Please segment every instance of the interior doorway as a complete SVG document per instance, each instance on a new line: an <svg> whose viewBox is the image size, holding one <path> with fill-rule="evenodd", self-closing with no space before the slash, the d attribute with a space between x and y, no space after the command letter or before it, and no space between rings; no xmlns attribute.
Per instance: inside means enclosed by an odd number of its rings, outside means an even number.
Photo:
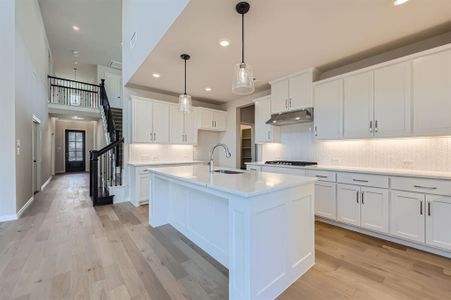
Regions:
<svg viewBox="0 0 451 300"><path fill-rule="evenodd" d="M239 168L246 169L246 163L255 161L256 157L255 136L254 124L255 122L255 107L254 104L239 108L239 121L238 134L239 140L237 144L239 149L237 149L238 163Z"/></svg>
<svg viewBox="0 0 451 300"><path fill-rule="evenodd" d="M65 172L84 172L86 167L85 146L86 148L85 135L85 130L65 130Z"/></svg>
<svg viewBox="0 0 451 300"><path fill-rule="evenodd" d="M40 127L41 123L39 119L33 116L32 125L32 190L33 194L39 192L41 189L41 180L40 176L41 170L41 153L40 149L41 145L41 129Z"/></svg>

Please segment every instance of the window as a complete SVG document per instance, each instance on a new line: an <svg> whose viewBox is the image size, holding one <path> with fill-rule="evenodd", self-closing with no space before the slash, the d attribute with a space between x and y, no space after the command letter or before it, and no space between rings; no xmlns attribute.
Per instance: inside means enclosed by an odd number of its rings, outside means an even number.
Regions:
<svg viewBox="0 0 451 300"><path fill-rule="evenodd" d="M84 141L83 140L83 133L81 132L69 132L68 135L68 160L72 162L77 161L83 161L83 149L84 149L83 145Z"/></svg>

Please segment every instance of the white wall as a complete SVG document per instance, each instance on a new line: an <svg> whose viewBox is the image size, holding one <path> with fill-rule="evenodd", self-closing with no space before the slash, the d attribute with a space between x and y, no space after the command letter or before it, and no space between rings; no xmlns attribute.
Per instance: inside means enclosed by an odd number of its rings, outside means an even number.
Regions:
<svg viewBox="0 0 451 300"><path fill-rule="evenodd" d="M0 127L0 163L0 222L9 218L14 218L16 213L16 190L15 161L15 90L14 86L15 76L15 0L1 0L0 3L0 88L0 103L1 107L0 112L0 119L2 123Z"/></svg>
<svg viewBox="0 0 451 300"><path fill-rule="evenodd" d="M68 66L65 64L56 62L54 66L54 75L58 77L74 80L80 81L93 84L100 84L97 80L97 65L93 64L81 64L77 65L77 74L76 79L73 66Z"/></svg>
<svg viewBox="0 0 451 300"><path fill-rule="evenodd" d="M65 130L80 130L85 131L85 158L86 162L85 166L85 170L89 172L89 151L94 149L94 145L96 144L96 134L97 121L82 121L60 120L56 120L55 129L55 169L56 173L65 173Z"/></svg>
<svg viewBox="0 0 451 300"><path fill-rule="evenodd" d="M41 185L51 176L51 129L49 125L47 101L48 100L47 77L52 62L49 58L50 50L38 2L37 0L14 1L16 5L15 66L15 132L16 140L20 140L20 154L16 156L16 208L18 212L33 195L32 188L32 120L34 115L41 120L41 175Z"/></svg>
<svg viewBox="0 0 451 300"><path fill-rule="evenodd" d="M138 0L122 0L122 27L123 47L122 51L123 55L123 72L124 82L127 83L131 77L141 65L159 41L188 3L190 0L152 0L148 1ZM130 40L135 33L137 39L133 48L130 47Z"/></svg>

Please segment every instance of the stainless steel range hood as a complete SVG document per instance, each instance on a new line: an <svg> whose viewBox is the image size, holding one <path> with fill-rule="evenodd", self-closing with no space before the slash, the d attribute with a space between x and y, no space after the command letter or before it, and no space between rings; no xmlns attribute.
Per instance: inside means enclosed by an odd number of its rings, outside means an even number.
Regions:
<svg viewBox="0 0 451 300"><path fill-rule="evenodd" d="M271 118L265 123L270 125L279 126L288 125L313 122L313 107L309 108L283 113L273 114L272 113Z"/></svg>

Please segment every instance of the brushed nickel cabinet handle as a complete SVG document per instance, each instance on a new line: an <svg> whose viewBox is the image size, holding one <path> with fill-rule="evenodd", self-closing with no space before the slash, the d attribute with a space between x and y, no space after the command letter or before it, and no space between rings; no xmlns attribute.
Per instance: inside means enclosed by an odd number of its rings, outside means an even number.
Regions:
<svg viewBox="0 0 451 300"><path fill-rule="evenodd" d="M359 193L360 192L356 191L356 203L359 203Z"/></svg>
<svg viewBox="0 0 451 300"><path fill-rule="evenodd" d="M415 188L425 189L434 190L438 188L436 187L430 187L426 186L414 185Z"/></svg>
<svg viewBox="0 0 451 300"><path fill-rule="evenodd" d="M323 175L315 175L315 177L322 178L327 178L327 176Z"/></svg>
<svg viewBox="0 0 451 300"><path fill-rule="evenodd" d="M365 204L364 201L364 192L361 192L361 203L364 204Z"/></svg>
<svg viewBox="0 0 451 300"><path fill-rule="evenodd" d="M373 121L371 120L369 124L369 132L372 133L373 131Z"/></svg>
<svg viewBox="0 0 451 300"><path fill-rule="evenodd" d="M423 215L423 201L420 201L420 215Z"/></svg>
<svg viewBox="0 0 451 300"><path fill-rule="evenodd" d="M368 183L368 180L357 179L353 179L354 182L361 182Z"/></svg>
<svg viewBox="0 0 451 300"><path fill-rule="evenodd" d="M428 202L428 216L431 216L431 204L432 203Z"/></svg>

